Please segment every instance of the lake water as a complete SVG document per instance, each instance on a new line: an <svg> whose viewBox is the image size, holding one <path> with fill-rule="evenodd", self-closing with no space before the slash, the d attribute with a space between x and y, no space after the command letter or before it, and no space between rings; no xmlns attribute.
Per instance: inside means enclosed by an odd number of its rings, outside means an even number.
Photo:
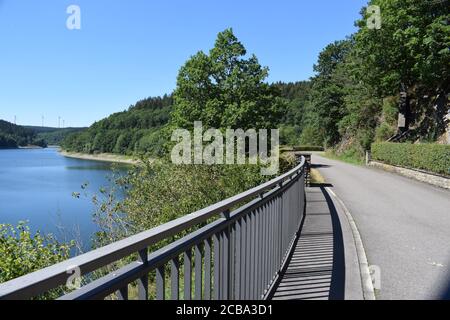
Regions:
<svg viewBox="0 0 450 320"><path fill-rule="evenodd" d="M85 194L98 193L99 188L111 185L108 179L112 174L112 164L104 162L73 159L61 156L56 148L48 148L46 149L26 149L0 150L0 223L7 223L15 225L20 221L27 220L32 231L40 230L41 232L54 234L59 240L67 240L75 238L81 238L84 247L88 248L91 237L97 228L92 218L94 207L90 196L86 198ZM81 187L86 182L90 183L85 193ZM73 197L73 192L81 192L79 199Z"/></svg>

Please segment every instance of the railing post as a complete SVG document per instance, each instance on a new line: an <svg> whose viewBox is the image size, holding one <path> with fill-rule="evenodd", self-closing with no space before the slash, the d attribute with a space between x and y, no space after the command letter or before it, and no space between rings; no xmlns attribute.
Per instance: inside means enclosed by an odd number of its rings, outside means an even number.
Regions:
<svg viewBox="0 0 450 320"><path fill-rule="evenodd" d="M366 165L370 165L371 157L371 152L370 150L366 150L365 157L365 163Z"/></svg>
<svg viewBox="0 0 450 320"><path fill-rule="evenodd" d="M139 300L147 300L148 298L148 276L147 274L138 279L138 296ZM147 248L143 249L138 252L139 257L139 261L146 265L148 264L148 253Z"/></svg>
<svg viewBox="0 0 450 320"><path fill-rule="evenodd" d="M232 280L231 275L231 243L230 239L231 233L231 226L228 226L225 230L223 234L223 249L221 262L222 266L221 271L223 272L222 276L223 282L220 284L224 287L219 291L223 293L221 299L225 299L227 300L231 299L231 289L232 285L231 284ZM231 211L227 210L222 213L222 217L228 220L230 219L230 212Z"/></svg>
<svg viewBox="0 0 450 320"><path fill-rule="evenodd" d="M305 159L305 185L306 187L310 187L311 183L311 154L303 154L303 155Z"/></svg>
<svg viewBox="0 0 450 320"><path fill-rule="evenodd" d="M278 237L279 241L279 261L281 261L283 257L283 238L284 240L283 233L283 215L283 209L284 195L285 194L281 193L279 198L280 200L279 208L277 209L281 210L279 212L280 219L279 224L279 233ZM283 184L281 181L280 186L281 189L283 185Z"/></svg>

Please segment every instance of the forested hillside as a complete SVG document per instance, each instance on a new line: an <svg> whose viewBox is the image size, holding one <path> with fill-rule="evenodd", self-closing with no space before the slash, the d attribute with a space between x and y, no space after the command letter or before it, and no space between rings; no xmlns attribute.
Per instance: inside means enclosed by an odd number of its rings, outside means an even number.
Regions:
<svg viewBox="0 0 450 320"><path fill-rule="evenodd" d="M46 143L41 139L39 139L34 131L11 123L0 119L0 148L14 148L26 146L31 145L43 147L46 147Z"/></svg>
<svg viewBox="0 0 450 320"><path fill-rule="evenodd" d="M95 123L89 128L81 132L68 135L61 144L64 149L71 151L90 153L109 153L130 154L142 152L153 154L158 154L164 144L160 130L168 121L172 106L173 101L172 96L166 95L162 97L149 98L138 102L125 111L113 114L107 118Z"/></svg>
<svg viewBox="0 0 450 320"><path fill-rule="evenodd" d="M142 152L157 156L163 152L164 145L167 141L167 135L162 127L168 123L173 103L172 94L161 97L148 98L138 102L127 110L110 116L96 123L86 130L78 129L73 132L41 132L37 134L50 144L61 144L64 149L75 152L96 153L110 153L133 154ZM278 82L272 85L271 88L284 106L283 113L278 114L276 127L280 126L282 144L299 144L299 138L301 130L300 126L305 104L307 100L310 86L307 80L294 83L286 83ZM64 134L61 139L52 140L52 136Z"/></svg>
<svg viewBox="0 0 450 320"><path fill-rule="evenodd" d="M37 138L45 141L49 145L60 145L61 142L68 134L80 132L88 128L59 128L49 127L29 126L25 126L25 128L32 130L37 133Z"/></svg>
<svg viewBox="0 0 450 320"><path fill-rule="evenodd" d="M280 91L281 98L282 97L286 104L286 109L283 116L280 120L278 127L280 130L280 143L283 145L300 145L300 137L302 130L306 105L309 99L311 85L311 81L300 81L293 83L288 83L278 82L272 85ZM306 144L310 144L307 141Z"/></svg>

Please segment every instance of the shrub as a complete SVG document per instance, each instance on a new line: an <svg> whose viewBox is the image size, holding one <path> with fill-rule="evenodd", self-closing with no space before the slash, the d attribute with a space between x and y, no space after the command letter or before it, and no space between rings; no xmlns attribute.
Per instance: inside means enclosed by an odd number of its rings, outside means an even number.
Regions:
<svg viewBox="0 0 450 320"><path fill-rule="evenodd" d="M71 248L73 243L67 244L59 243L52 235L43 235L38 232L33 235L25 222L20 222L17 227L7 224L0 224L0 283L10 280L65 260L69 258Z"/></svg>
<svg viewBox="0 0 450 320"><path fill-rule="evenodd" d="M293 126L285 125L280 127L280 143L283 145L294 145L298 144L300 139L301 129L299 126Z"/></svg>
<svg viewBox="0 0 450 320"><path fill-rule="evenodd" d="M395 134L396 130L394 127L386 123L382 123L379 127L377 127L375 135L375 141L380 142L385 141L392 137Z"/></svg>
<svg viewBox="0 0 450 320"><path fill-rule="evenodd" d="M383 142L385 143L376 143L372 144L372 159L381 161L393 165L409 168L420 169L440 174L450 175L450 145L428 144L391 143Z"/></svg>

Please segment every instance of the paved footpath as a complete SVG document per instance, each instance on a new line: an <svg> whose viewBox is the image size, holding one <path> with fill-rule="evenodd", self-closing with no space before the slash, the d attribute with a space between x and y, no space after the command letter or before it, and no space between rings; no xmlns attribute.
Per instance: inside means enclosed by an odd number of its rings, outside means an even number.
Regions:
<svg viewBox="0 0 450 320"><path fill-rule="evenodd" d="M377 299L441 299L444 293L450 291L450 191L439 188L378 169L353 165L325 158L313 153L312 162L317 167L328 183L333 185L333 190L343 201L355 220L363 241L369 264L379 266L381 273L381 289L376 291Z"/></svg>
<svg viewBox="0 0 450 320"><path fill-rule="evenodd" d="M324 187L312 187L306 189L306 213L300 231L300 235L294 245L294 249L286 264L287 268L283 269L270 297L275 300L318 300L341 299L362 300L363 296L360 271L357 257L357 253L352 233L345 215L340 207Z"/></svg>

